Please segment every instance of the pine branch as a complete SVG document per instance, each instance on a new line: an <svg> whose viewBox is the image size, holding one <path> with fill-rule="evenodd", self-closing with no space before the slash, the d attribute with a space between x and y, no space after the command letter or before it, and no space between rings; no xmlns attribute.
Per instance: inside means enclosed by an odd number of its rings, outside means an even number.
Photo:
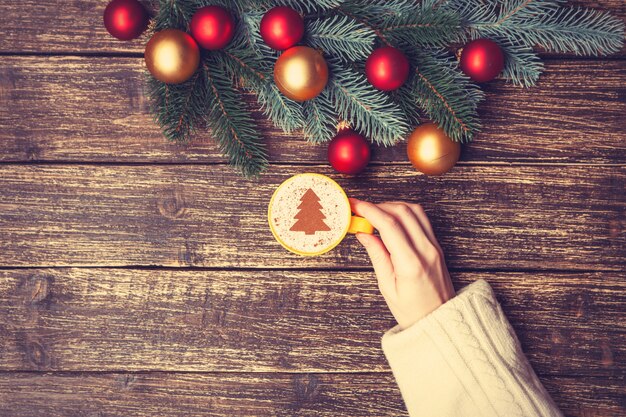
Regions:
<svg viewBox="0 0 626 417"><path fill-rule="evenodd" d="M276 5L287 5L303 13L311 13L316 11L320 11L329 10L338 7L344 0L279 0L269 0Z"/></svg>
<svg viewBox="0 0 626 417"><path fill-rule="evenodd" d="M327 87L329 94L330 100L340 118L349 121L352 126L374 142L387 146L392 145L401 140L408 132L408 127L402 111L396 104L392 103L385 94L377 90L367 82L363 75L341 65L340 61L328 60L331 76Z"/></svg>
<svg viewBox="0 0 626 417"><path fill-rule="evenodd" d="M260 2L257 0L191 0L196 2L199 7L214 5L218 5L230 10L234 14L239 14L245 11L255 7L255 5ZM168 0L171 1L187 1L185 0Z"/></svg>
<svg viewBox="0 0 626 417"><path fill-rule="evenodd" d="M164 135L168 140L176 142L187 142L192 134L203 127L206 108L206 93L201 72L197 71L190 79L181 84L166 84L147 74L148 95L152 114L156 122L161 128Z"/></svg>
<svg viewBox="0 0 626 417"><path fill-rule="evenodd" d="M424 46L441 47L448 46L450 43L459 42L464 38L459 15L456 13L443 9L423 9L418 12L396 16L386 21L384 26L378 30L388 42L406 47L414 47L418 45Z"/></svg>
<svg viewBox="0 0 626 417"><path fill-rule="evenodd" d="M305 118L303 133L308 140L313 143L320 143L330 141L336 134L336 127L338 123L334 108L325 89L318 97L303 103L303 107Z"/></svg>
<svg viewBox="0 0 626 417"><path fill-rule="evenodd" d="M424 112L443 129L455 141L469 141L480 128L480 123L477 112L478 103L484 98L482 91L470 82L468 78L459 70L456 60L448 56L444 52L427 50L414 50L410 55L415 74L412 78L410 87L413 95Z"/></svg>
<svg viewBox="0 0 626 417"><path fill-rule="evenodd" d="M195 0L196 2L203 3L203 5L217 4L237 11L240 13L257 12L264 13L273 7L282 6L287 6L292 8L302 14L311 14L330 10L340 5L344 0Z"/></svg>
<svg viewBox="0 0 626 417"><path fill-rule="evenodd" d="M543 64L538 56L531 48L512 44L505 40L493 39L500 45L505 57L505 65L501 77L509 81L516 85L523 87L533 87L537 82L540 75L543 71Z"/></svg>
<svg viewBox="0 0 626 417"><path fill-rule="evenodd" d="M260 174L267 166L267 157L265 148L258 133L258 129L254 120L241 104L242 100L240 93L233 87L228 75L221 71L217 61L210 55L203 60L201 70L205 82L207 109L205 119L206 123L210 128L221 152L227 156L230 164L240 169L244 176L248 177Z"/></svg>
<svg viewBox="0 0 626 417"><path fill-rule="evenodd" d="M231 81L215 59L216 54L207 54L202 60L200 67L189 80L180 84L165 84L149 76L148 91L155 119L168 139L181 142L189 140L191 135L208 126L212 131L221 151L228 156L230 163L241 170L245 176L253 176L259 174L267 165L266 153L254 121L247 110L240 105L242 101L239 93L233 86ZM187 30L190 19L198 8L207 5L205 0L178 1L174 0L159 0L159 7L153 28L157 31L168 28ZM251 59L252 55L244 58Z"/></svg>
<svg viewBox="0 0 626 417"><path fill-rule="evenodd" d="M421 119L420 108L416 98L413 94L413 89L409 86L413 86L413 77L417 75L413 72L412 72L404 85L397 90L390 92L390 96L393 102L397 104L403 112L407 121L409 126L414 127L420 124Z"/></svg>
<svg viewBox="0 0 626 417"><path fill-rule="evenodd" d="M193 14L198 7L198 3L193 1L158 0L159 6L154 21L154 30L158 31L166 29L177 29L185 31L188 29L188 24Z"/></svg>
<svg viewBox="0 0 626 417"><path fill-rule="evenodd" d="M624 39L624 21L605 12L588 9L560 7L561 2L554 0L501 0L486 4L481 0L449 0L440 7L458 12L462 17L463 23L473 39L481 37L499 38L512 44L523 45L530 48L540 46L549 51L561 53L570 53L590 55L606 55L617 51L622 47Z"/></svg>
<svg viewBox="0 0 626 417"><path fill-rule="evenodd" d="M355 21L346 16L334 15L332 16L308 21L306 27L306 36L304 42L312 47L320 49L328 56L335 56L347 62L359 61L367 58L371 52L375 36L374 31Z"/></svg>
<svg viewBox="0 0 626 417"><path fill-rule="evenodd" d="M607 13L589 9L573 8L562 8L549 11L538 16L524 15L510 21L501 27L510 36L521 40L528 46L538 45L549 51L562 53L572 52L578 55L606 55L619 51L623 45L624 35L624 21L612 16Z"/></svg>
<svg viewBox="0 0 626 417"><path fill-rule="evenodd" d="M279 55L279 52L274 50L267 45L262 38L260 32L260 23L265 12L255 11L246 11L241 14L242 30L247 40L249 45L258 57L265 60L272 65Z"/></svg>
<svg viewBox="0 0 626 417"><path fill-rule="evenodd" d="M420 4L414 0L346 0L337 7L338 12L354 16L361 20L365 21L376 28L384 26L387 20L417 13L420 9Z"/></svg>
<svg viewBox="0 0 626 417"><path fill-rule="evenodd" d="M288 6L301 13L311 13L328 10L335 8L341 4L344 0L240 0L240 1L248 4L247 9L266 11L274 7L281 6Z"/></svg>
<svg viewBox="0 0 626 417"><path fill-rule="evenodd" d="M225 51L214 51L214 57L216 61L231 79L233 83L253 93L256 97L262 111L278 127L287 132L291 132L302 127L304 122L301 105L283 96L274 83L271 68L266 61L256 54L254 49L250 47L249 41L242 30L235 33L238 33Z"/></svg>
<svg viewBox="0 0 626 417"><path fill-rule="evenodd" d="M535 84L543 67L532 47L539 46L550 51L594 55L603 55L620 50L624 40L624 22L606 13L577 8L563 8L560 0L400 0L157 0L159 7L152 29L157 31L168 28L187 30L190 19L198 8L212 4L221 5L229 9L238 23L235 38L225 50L204 52L200 69L184 84L166 85L150 77L147 90L155 118L167 138L174 141L186 141L196 132L207 127L211 129L221 151L247 176L258 175L267 165L267 156L254 120L243 105L238 87L253 93L266 116L277 126L288 132L301 129L310 142L324 142L334 137L337 118L345 119L358 131L377 143L390 145L405 137L410 127L419 123L420 110L444 129L451 138L458 141L470 140L480 126L476 109L484 94L459 71L456 60L435 48L444 48L468 38L488 37L499 43L505 54L505 67L501 76L517 85L528 87ZM279 91L273 80L273 68L279 53L268 47L260 36L260 22L266 10L279 5L287 5L305 14L306 33L304 43L324 51L330 68L328 87L316 98L301 104L285 98ZM401 48L412 63L412 72L405 86L391 93L384 93L373 88L362 75L364 60L368 57L377 38L379 42Z"/></svg>

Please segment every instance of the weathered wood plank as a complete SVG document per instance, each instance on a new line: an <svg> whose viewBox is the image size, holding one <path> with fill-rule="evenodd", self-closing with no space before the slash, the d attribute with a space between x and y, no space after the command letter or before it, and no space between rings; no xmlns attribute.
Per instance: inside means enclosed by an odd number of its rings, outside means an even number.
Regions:
<svg viewBox="0 0 626 417"><path fill-rule="evenodd" d="M188 374L162 373L118 374L53 374L12 373L0 375L0 412L13 417L102 416L114 417L175 416L256 416L288 417L295 416L337 417L406 416L406 412L392 375L388 374ZM626 391L621 381L602 379L580 379L554 376L541 378L557 404L567 417L619 417L626 413L623 401Z"/></svg>
<svg viewBox="0 0 626 417"><path fill-rule="evenodd" d="M0 270L0 370L78 371L153 370L185 371L316 372L359 372L386 371L388 367L380 348L380 338L394 323L378 290L372 272L240 271L198 271L95 269L73 269ZM545 375L621 376L626 368L626 328L621 321L626 295L626 284L619 273L580 273L570 274L473 272L453 274L457 289L481 277L491 282L535 369Z"/></svg>
<svg viewBox="0 0 626 417"><path fill-rule="evenodd" d="M59 7L59 3L53 0L0 1L0 47L0 52L84 53L131 52L142 53L147 39L147 34L134 41L119 41L109 35L103 25L102 14L109 0L76 0L63 2L63 7ZM626 18L626 8L622 0L576 0L567 3L609 11L619 17ZM622 50L617 56L624 56L624 50ZM149 5L150 1L144 0L144 4Z"/></svg>
<svg viewBox="0 0 626 417"><path fill-rule="evenodd" d="M0 161L55 160L135 162L209 162L224 161L207 133L192 144L184 146L167 143L152 120L143 90L142 60L133 58L20 57L3 57L0 70ZM626 61L553 61L547 63L547 70L537 88L526 90L498 83L487 86L488 98L481 108L484 130L471 145L466 145L462 161L477 162L623 163L626 159L626 125L622 122L626 110ZM288 136L273 127L258 111L255 115L268 146L272 162L327 163L326 146L307 143L298 132ZM374 148L374 162L407 163L405 144L399 144L393 148ZM248 97L248 106L256 108L252 98Z"/></svg>
<svg viewBox="0 0 626 417"><path fill-rule="evenodd" d="M334 250L320 257L303 258L285 251L272 237L266 218L267 205L275 188L289 176L306 170L332 175L326 167L275 166L260 180L244 180L228 166L100 166L78 165L5 165L0 167L0 266L107 266L140 265L277 268L345 268L370 266L368 258L356 240L350 236ZM624 220L626 167L546 166L462 166L441 177L426 177L405 166L376 166L358 178L335 176L351 196L377 201L402 199L422 203L431 217L452 268L619 270L624 269Z"/></svg>

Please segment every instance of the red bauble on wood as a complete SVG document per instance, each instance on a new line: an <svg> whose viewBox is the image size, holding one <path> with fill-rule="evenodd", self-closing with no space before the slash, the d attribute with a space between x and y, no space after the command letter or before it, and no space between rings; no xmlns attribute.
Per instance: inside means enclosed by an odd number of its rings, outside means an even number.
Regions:
<svg viewBox="0 0 626 417"><path fill-rule="evenodd" d="M377 89L385 91L391 91L400 88L407 80L409 73L409 62L405 55L398 49L391 47L383 47L375 50L371 53L366 62L365 70L368 81Z"/></svg>
<svg viewBox="0 0 626 417"><path fill-rule="evenodd" d="M200 47L209 50L216 50L224 48L233 38L235 31L235 23L231 14L224 8L220 6L207 6L198 9L191 19L190 26L190 30L191 34Z"/></svg>
<svg viewBox="0 0 626 417"><path fill-rule="evenodd" d="M460 59L460 64L461 70L473 80L477 82L487 82L492 80L500 74L504 66L504 56L502 50L494 41L487 39L478 39L469 43L463 48Z"/></svg>
<svg viewBox="0 0 626 417"><path fill-rule="evenodd" d="M336 171L346 174L357 174L365 169L369 162L371 154L369 144L363 136L350 129L346 129L341 131L333 138L328 147L328 159L331 165Z"/></svg>
<svg viewBox="0 0 626 417"><path fill-rule="evenodd" d="M276 50L284 50L289 48L297 43L302 39L304 32L304 23L303 19L297 11L286 6L274 7L266 13L263 17L260 24L260 32L263 39L267 45Z"/></svg>
<svg viewBox="0 0 626 417"><path fill-rule="evenodd" d="M146 28L149 20L148 14L143 5L136 0L114 0L109 3L105 9L103 16L105 28L113 36L121 40L130 40L139 37Z"/></svg>

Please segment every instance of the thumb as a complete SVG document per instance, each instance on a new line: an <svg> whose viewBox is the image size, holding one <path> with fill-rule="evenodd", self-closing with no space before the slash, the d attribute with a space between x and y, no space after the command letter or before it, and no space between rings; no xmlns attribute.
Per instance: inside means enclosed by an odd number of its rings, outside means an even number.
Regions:
<svg viewBox="0 0 626 417"><path fill-rule="evenodd" d="M371 260L375 273L377 277L380 290L385 294L392 294L395 288L395 278L393 265L391 261L390 255L381 239L379 237L365 233L357 233L356 236L357 240L364 246Z"/></svg>

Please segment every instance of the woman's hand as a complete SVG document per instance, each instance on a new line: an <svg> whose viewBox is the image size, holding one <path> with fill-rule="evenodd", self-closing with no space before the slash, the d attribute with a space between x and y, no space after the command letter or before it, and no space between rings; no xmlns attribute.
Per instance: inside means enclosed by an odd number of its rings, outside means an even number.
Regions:
<svg viewBox="0 0 626 417"><path fill-rule="evenodd" d="M352 210L356 215L364 217L378 230L380 237L362 233L357 233L356 237L365 248L370 256L378 281L379 288L386 301L389 308L402 329L407 328L453 297L455 294L445 262L442 250L434 235L432 227L421 205L398 202L390 202L375 204L350 198Z"/></svg>

